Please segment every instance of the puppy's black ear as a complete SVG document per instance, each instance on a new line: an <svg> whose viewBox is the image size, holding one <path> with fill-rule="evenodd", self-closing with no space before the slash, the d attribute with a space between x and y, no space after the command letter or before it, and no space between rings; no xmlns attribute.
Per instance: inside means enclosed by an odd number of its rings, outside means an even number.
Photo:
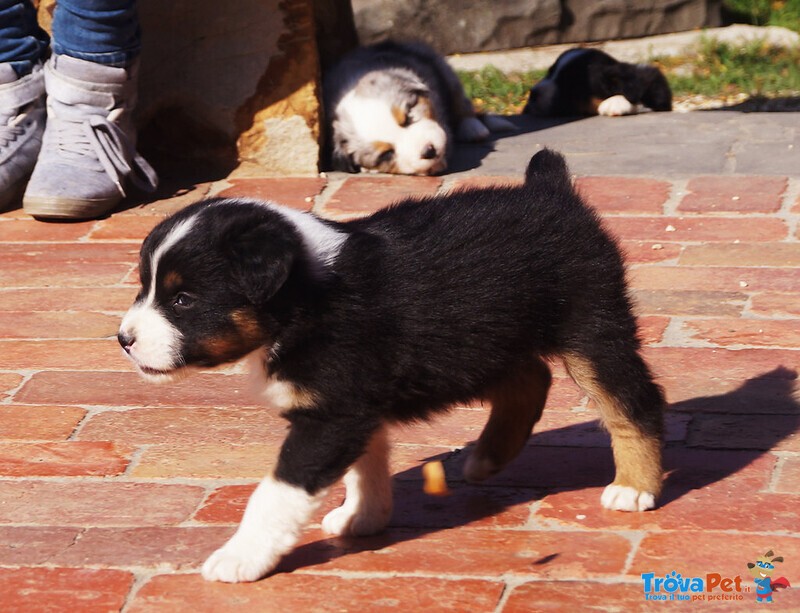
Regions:
<svg viewBox="0 0 800 613"><path fill-rule="evenodd" d="M356 173L360 172L360 166L354 162L353 156L338 148L334 148L332 155L332 168L335 170L351 173Z"/></svg>
<svg viewBox="0 0 800 613"><path fill-rule="evenodd" d="M264 304L277 293L289 276L298 247L293 237L270 222L264 222L250 227L240 227L238 231L230 231L226 245L226 251L230 259L231 275L245 297L255 305Z"/></svg>
<svg viewBox="0 0 800 613"><path fill-rule="evenodd" d="M646 106L654 111L671 111L672 107L672 93L667 80L661 71L654 66L638 66L637 70L639 78L643 85L643 92L641 98L641 102Z"/></svg>
<svg viewBox="0 0 800 613"><path fill-rule="evenodd" d="M333 136L332 140L331 163L333 170L337 170L352 173L356 173L360 172L360 166L355 162L353 154L348 151L348 138L342 135L348 133L348 131L340 120L334 120L332 124L332 132Z"/></svg>

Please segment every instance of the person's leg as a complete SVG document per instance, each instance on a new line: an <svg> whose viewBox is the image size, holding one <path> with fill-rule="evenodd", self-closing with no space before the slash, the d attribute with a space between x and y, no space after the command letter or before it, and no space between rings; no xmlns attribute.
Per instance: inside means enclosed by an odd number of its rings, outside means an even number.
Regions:
<svg viewBox="0 0 800 613"><path fill-rule="evenodd" d="M58 0L53 21L53 49L54 53L105 65L125 68L131 65L140 52L141 40L137 9L135 0Z"/></svg>
<svg viewBox="0 0 800 613"><path fill-rule="evenodd" d="M31 72L34 66L42 61L49 44L49 36L38 26L35 10L30 0L0 0L0 63L10 63L19 77L23 77Z"/></svg>
<svg viewBox="0 0 800 613"><path fill-rule="evenodd" d="M140 46L139 28L135 2L131 0L60 0L56 6L53 24L53 54L45 66L48 120L38 161L27 187L23 202L26 211L35 217L49 219L86 219L99 217L113 209L125 195L128 184L152 191L156 184L155 172L135 151L135 131L130 117L136 100L138 57Z"/></svg>
<svg viewBox="0 0 800 613"><path fill-rule="evenodd" d="M48 36L37 24L35 11L30 1L10 0L0 0L0 212L18 202L28 177L33 169L40 149L45 117L44 106L44 83L41 64L48 47Z"/></svg>

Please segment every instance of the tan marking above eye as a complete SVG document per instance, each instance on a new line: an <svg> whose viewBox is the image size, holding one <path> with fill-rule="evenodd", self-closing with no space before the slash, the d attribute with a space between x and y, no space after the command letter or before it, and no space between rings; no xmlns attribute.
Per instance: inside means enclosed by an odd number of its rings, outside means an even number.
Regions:
<svg viewBox="0 0 800 613"><path fill-rule="evenodd" d="M170 271L165 275L164 280L164 287L169 291L173 291L177 289L183 283L183 279L179 273L175 271Z"/></svg>
<svg viewBox="0 0 800 613"><path fill-rule="evenodd" d="M404 127L407 125L408 117L406 111L401 108L397 106L392 106L391 111L394 118L396 122L399 126Z"/></svg>
<svg viewBox="0 0 800 613"><path fill-rule="evenodd" d="M417 102L416 107L422 118L433 120L437 120L436 119L433 106L429 97L424 95L420 95Z"/></svg>

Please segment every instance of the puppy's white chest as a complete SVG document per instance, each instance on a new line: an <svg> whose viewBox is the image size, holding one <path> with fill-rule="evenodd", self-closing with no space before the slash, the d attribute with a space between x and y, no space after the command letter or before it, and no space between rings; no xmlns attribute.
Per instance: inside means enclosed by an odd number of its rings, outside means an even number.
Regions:
<svg viewBox="0 0 800 613"><path fill-rule="evenodd" d="M261 393L262 398L272 406L281 410L290 410L304 405L303 398L304 394L293 384L285 381L278 380L274 377L270 377L267 381Z"/></svg>
<svg viewBox="0 0 800 613"><path fill-rule="evenodd" d="M313 394L300 388L291 382L279 379L268 371L265 351L256 351L247 358L250 377L250 390L254 397L260 401L282 411L312 406L314 400Z"/></svg>

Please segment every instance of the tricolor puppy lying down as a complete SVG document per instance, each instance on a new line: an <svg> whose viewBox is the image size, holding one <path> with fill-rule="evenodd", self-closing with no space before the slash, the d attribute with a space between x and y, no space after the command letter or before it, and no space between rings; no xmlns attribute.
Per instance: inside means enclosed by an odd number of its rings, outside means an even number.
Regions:
<svg viewBox="0 0 800 613"><path fill-rule="evenodd" d="M636 65L619 61L598 49L584 48L573 48L562 53L548 71L545 77L531 89L524 113L540 116L573 116L590 115L619 116L636 114L642 106L655 111L670 111L672 107L672 94L667 80L656 66L643 64Z"/></svg>
<svg viewBox="0 0 800 613"><path fill-rule="evenodd" d="M491 132L513 130L513 124L499 116L477 115L457 75L444 58L427 45L417 42L385 41L377 44L357 48L346 55L326 74L323 83L326 122L332 169L350 172L365 171L417 175L441 174L448 166L455 148L455 141L477 142L489 139Z"/></svg>
<svg viewBox="0 0 800 613"><path fill-rule="evenodd" d="M263 201L214 199L193 204L158 225L143 243L140 263L141 291L120 326L119 342L142 375L152 381L170 381L191 367L209 367L247 358L263 399L283 410L290 427L275 468L253 492L236 534L204 563L204 578L229 582L252 581L267 575L294 545L330 487L344 477L346 500L324 518L323 529L334 535L367 535L384 529L393 514L386 427L393 424L432 418L453 405L481 398L491 405L488 423L463 467L466 481L480 482L502 469L521 451L542 412L552 378L546 360L561 357L574 380L596 402L612 440L617 474L600 499L605 508L637 512L653 508L661 487L662 395L640 355L637 329L627 293L621 254L594 214L574 191L563 157L546 149L533 157L522 185L457 191L447 195L402 201L363 219L340 224Z"/></svg>

